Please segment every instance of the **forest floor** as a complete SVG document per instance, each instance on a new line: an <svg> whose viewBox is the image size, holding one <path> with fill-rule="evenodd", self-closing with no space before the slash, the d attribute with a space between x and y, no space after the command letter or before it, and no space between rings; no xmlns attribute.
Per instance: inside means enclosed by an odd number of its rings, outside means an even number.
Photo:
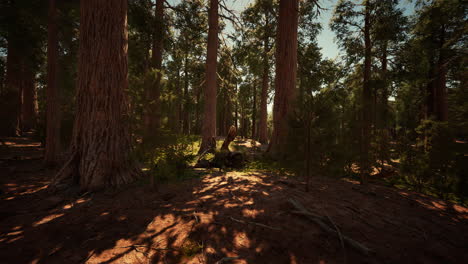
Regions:
<svg viewBox="0 0 468 264"><path fill-rule="evenodd" d="M310 192L305 192L303 182L296 178L262 172L212 172L199 178L193 178L175 183L161 184L154 190L140 183L129 186L122 190L80 194L76 191L54 194L45 189L56 171L43 168L41 158L42 150L37 143L25 138L5 139L7 146L0 146L0 263L379 263L468 263L468 209L420 194L374 184L363 187L356 182L336 179L313 178ZM326 221L338 236L325 232L323 228L296 212L288 199L294 199ZM346 243L341 242L345 235L373 250L367 257Z"/></svg>

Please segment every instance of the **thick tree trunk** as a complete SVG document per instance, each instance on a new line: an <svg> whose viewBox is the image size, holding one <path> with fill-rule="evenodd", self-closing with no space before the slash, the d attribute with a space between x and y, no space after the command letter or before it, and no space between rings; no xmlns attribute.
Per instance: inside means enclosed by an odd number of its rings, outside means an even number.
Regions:
<svg viewBox="0 0 468 264"><path fill-rule="evenodd" d="M288 127L288 118L296 92L295 91L297 66L297 40L298 18L299 0L280 0L280 5L277 40L276 63L275 94L273 112L273 125L274 125L272 137L268 149L268 151L275 156L279 154L284 155L284 142L287 137Z"/></svg>
<svg viewBox="0 0 468 264"><path fill-rule="evenodd" d="M128 43L127 26L127 0L103 1L96 1L86 0L81 2L80 23L80 38L76 103L77 108L71 147L71 155L70 159L57 175L54 182L55 186L67 179L72 179L75 183L79 183L82 190L95 190L111 186L118 186L132 181L137 176L137 171L130 154L131 146L127 120L128 106L125 91L128 85L127 47Z"/></svg>
<svg viewBox="0 0 468 264"><path fill-rule="evenodd" d="M205 100L204 109L204 114L202 128L202 140L199 152L200 153L214 147L212 144L212 138L216 136L216 111L217 77L217 62L218 40L218 0L210 0L210 5L208 23L209 21L208 42L207 52L206 71L206 77L204 93Z"/></svg>
<svg viewBox="0 0 468 264"><path fill-rule="evenodd" d="M371 51L370 28L370 5L369 1L365 1L365 18L364 35L365 45L364 64L363 85L362 108L361 146L361 165L360 163L361 179L363 184L366 180L367 176L370 172L370 157L369 153L370 149L371 123L371 106L372 95L370 83L371 71Z"/></svg>
<svg viewBox="0 0 468 264"><path fill-rule="evenodd" d="M46 99L46 139L44 161L45 159L46 164L53 165L57 162L57 157L60 150L60 118L59 98L57 88L57 76L58 54L57 22L56 15L56 0L49 0L49 10L48 33L47 56L47 76Z"/></svg>
<svg viewBox="0 0 468 264"><path fill-rule="evenodd" d="M163 26L164 24L163 20L164 12L163 0L156 0L155 15L155 21L156 21L153 34L153 46L151 62L152 62L152 67L158 71L156 79L154 85L146 88L146 95L148 102L146 107L145 128L145 137L149 138L154 137L155 133L161 127L160 120L161 113L160 100L160 90L162 74L162 65L163 43L163 38L164 30Z"/></svg>

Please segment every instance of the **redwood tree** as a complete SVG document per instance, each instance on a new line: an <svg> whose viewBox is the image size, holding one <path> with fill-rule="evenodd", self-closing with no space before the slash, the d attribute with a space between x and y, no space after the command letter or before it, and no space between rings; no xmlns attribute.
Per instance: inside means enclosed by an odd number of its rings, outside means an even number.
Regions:
<svg viewBox="0 0 468 264"><path fill-rule="evenodd" d="M55 178L55 186L66 179L70 179L79 184L82 190L95 190L110 186L115 186L127 183L134 179L138 173L130 156L131 146L130 137L126 120L128 109L125 91L128 85L127 46L128 42L127 25L127 0L101 1L83 0L81 4L80 21L80 39L76 104L77 108L71 147L71 157Z"/></svg>
<svg viewBox="0 0 468 264"><path fill-rule="evenodd" d="M288 130L288 117L295 94L297 63L297 41L298 19L299 0L280 0L277 41L276 62L275 93L273 112L273 133L268 150L271 154L276 155L284 152L282 143L286 139Z"/></svg>
<svg viewBox="0 0 468 264"><path fill-rule="evenodd" d="M60 147L60 114L59 101L57 89L57 68L58 46L57 30L56 7L56 0L49 0L48 42L47 47L47 76L46 99L46 139L45 154L44 158L46 163L51 164L55 163L57 161L57 157Z"/></svg>
<svg viewBox="0 0 468 264"><path fill-rule="evenodd" d="M199 152L201 152L216 146L212 146L212 138L216 136L216 105L217 83L217 61L218 39L218 0L211 0L210 5L208 23L209 21L208 42L207 50L206 73L206 77L204 93L205 100L204 109L204 114L202 128L202 141Z"/></svg>

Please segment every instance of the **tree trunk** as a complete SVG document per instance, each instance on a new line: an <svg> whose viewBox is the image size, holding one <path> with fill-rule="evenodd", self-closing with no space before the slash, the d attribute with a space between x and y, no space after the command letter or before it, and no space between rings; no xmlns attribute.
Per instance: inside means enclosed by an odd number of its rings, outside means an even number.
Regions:
<svg viewBox="0 0 468 264"><path fill-rule="evenodd" d="M239 121L239 112L238 99L237 101L238 96L237 81L235 83L235 96L236 94L235 107L234 121L236 129L237 130L239 130L238 119Z"/></svg>
<svg viewBox="0 0 468 264"><path fill-rule="evenodd" d="M221 150L230 151L229 148L230 143L234 140L237 134L237 128L236 130L235 126L230 126L229 130L228 131L225 139L221 147Z"/></svg>
<svg viewBox="0 0 468 264"><path fill-rule="evenodd" d="M30 131L35 128L36 120L37 116L35 99L36 101L36 94L35 89L36 91L35 80L35 74L31 66L27 63L23 62L22 79L22 93L21 116L21 128L22 132Z"/></svg>
<svg viewBox="0 0 468 264"><path fill-rule="evenodd" d="M137 176L137 171L130 154L131 148L131 143L127 120L128 106L125 91L128 85L127 47L128 43L127 24L127 0L103 1L94 1L86 0L81 2L80 15L80 36L76 108L76 115L71 146L71 157L64 167L60 170L55 179L54 186L59 186L62 181L71 180L75 183L79 183L82 190L95 190L111 186L116 186L128 183Z"/></svg>
<svg viewBox="0 0 468 264"><path fill-rule="evenodd" d="M46 164L53 165L57 162L57 157L60 150L60 118L59 98L57 88L57 80L58 46L57 30L56 7L56 0L49 0L48 42L47 47L47 76L46 99L46 139L44 161L45 159Z"/></svg>
<svg viewBox="0 0 468 264"><path fill-rule="evenodd" d="M162 64L164 24L163 20L164 12L163 0L156 0L155 15L155 23L153 35L153 47L152 56L151 60L153 68L158 71L156 79L154 85L146 87L146 98L149 102L146 107L145 128L145 137L149 138L153 137L155 133L160 127L160 118L161 114L160 99L160 90L162 74Z"/></svg>
<svg viewBox="0 0 468 264"><path fill-rule="evenodd" d="M202 128L202 140L199 152L200 154L208 149L213 148L212 143L212 138L216 136L216 110L217 76L217 61L218 39L218 0L210 0L210 5L208 23L209 21L208 42L207 52L206 71L206 77L204 93L205 100L204 109L204 114Z"/></svg>
<svg viewBox="0 0 468 264"><path fill-rule="evenodd" d="M19 100L21 93L21 57L17 45L14 40L13 32L9 30L8 39L7 54L6 77L6 91L2 96L4 101L1 106L1 112L0 110L2 129L1 134L5 136L10 136L19 135L20 130L19 129L20 111L19 111L21 100Z"/></svg>
<svg viewBox="0 0 468 264"><path fill-rule="evenodd" d="M189 120L189 86L188 59L188 55L187 53L185 58L184 65L184 88L183 92L184 104L182 115L183 115L183 133L187 135L190 134L190 130L189 125L190 121Z"/></svg>
<svg viewBox="0 0 468 264"><path fill-rule="evenodd" d="M443 24L441 27L440 37L439 58L437 64L437 77L435 85L435 102L436 114L437 120L443 122L448 121L448 100L446 83L447 67L446 62L446 58L444 46L445 40L445 27Z"/></svg>
<svg viewBox="0 0 468 264"><path fill-rule="evenodd" d="M268 46L267 39L265 39L264 42L263 74L262 79L262 85L260 105L260 119L258 133L259 137L259 141L263 144L267 143L267 120L268 116L267 109L268 91L269 81L269 70L268 53L267 55L268 50Z"/></svg>
<svg viewBox="0 0 468 264"><path fill-rule="evenodd" d="M251 134L252 132L251 137L252 139L256 139L256 126L257 108L257 94L256 83L255 80L252 84L253 95L253 99L252 116L252 125L251 130L252 128Z"/></svg>
<svg viewBox="0 0 468 264"><path fill-rule="evenodd" d="M275 96L273 111L273 132L269 146L268 151L275 156L279 154L284 155L284 142L287 137L288 127L288 118L296 92L295 91L297 66L297 40L298 18L299 0L280 0L276 58Z"/></svg>
<svg viewBox="0 0 468 264"><path fill-rule="evenodd" d="M365 183L367 176L370 172L370 157L369 153L370 149L370 142L371 118L370 114L372 95L370 84L371 68L371 51L370 28L370 5L369 1L365 1L365 20L364 33L365 45L364 64L363 85L362 108L362 116L361 139L361 162L360 166L361 176L361 182Z"/></svg>

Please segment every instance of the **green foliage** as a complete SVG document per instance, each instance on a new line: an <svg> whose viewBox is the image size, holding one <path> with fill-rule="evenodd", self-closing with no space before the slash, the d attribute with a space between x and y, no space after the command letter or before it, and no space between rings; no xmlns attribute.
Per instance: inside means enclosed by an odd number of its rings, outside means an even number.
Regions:
<svg viewBox="0 0 468 264"><path fill-rule="evenodd" d="M317 93L313 96L309 95L304 96L302 104L296 110L290 120L289 140L285 143L288 149L287 158L287 164L299 174L340 177L348 174L347 170L352 162L354 155L355 157L353 142L348 140L347 133L351 131L351 126L346 125L344 111L345 98L342 90L326 88Z"/></svg>
<svg viewBox="0 0 468 264"><path fill-rule="evenodd" d="M431 120L424 120L416 130L417 134L416 143L412 145L412 140L402 137L400 141L400 167L402 176L409 184L414 186L419 191L429 190L442 198L447 198L452 193L456 193L459 195L466 195L466 166L462 162L464 155L463 150L458 148L453 136L453 132L447 122L439 122Z"/></svg>
<svg viewBox="0 0 468 264"><path fill-rule="evenodd" d="M165 131L161 131L152 138L146 141L139 148L137 152L147 168L148 174L156 179L156 181L163 182L174 180L178 180L193 176L192 172L187 167L193 162L197 149L193 147L198 138L193 136L178 135Z"/></svg>

